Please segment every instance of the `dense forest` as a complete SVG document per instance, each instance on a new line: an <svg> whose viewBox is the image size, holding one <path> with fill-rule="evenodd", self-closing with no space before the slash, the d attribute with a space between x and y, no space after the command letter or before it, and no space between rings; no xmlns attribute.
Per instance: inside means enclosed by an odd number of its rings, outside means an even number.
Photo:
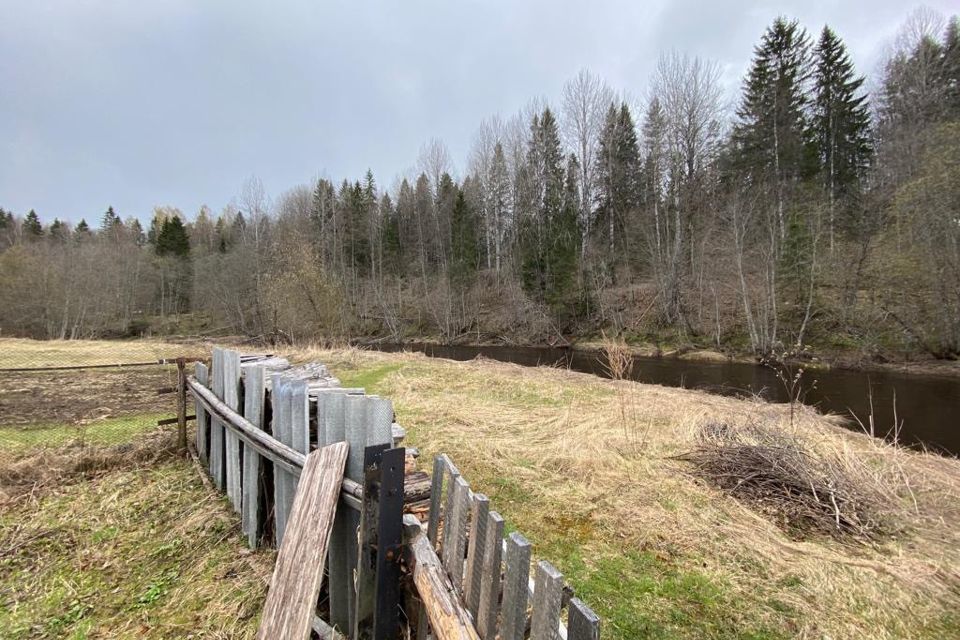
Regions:
<svg viewBox="0 0 960 640"><path fill-rule="evenodd" d="M874 79L855 70L842 38L828 27L812 34L796 21L778 17L761 36L735 105L728 107L717 64L677 53L660 56L640 105L628 102L587 69L570 79L556 105L537 98L512 118L493 117L481 123L464 170L457 172L444 142L433 139L420 150L416 171L386 187L369 172L358 180L320 179L271 199L255 177L245 183L235 201L216 214L206 207L190 217L172 207L157 207L148 228L109 209L90 225L0 210L0 325L4 335L67 338L205 329L289 337L430 337L447 341L543 342L613 333L634 340L764 354L794 348L854 351L871 358L923 353L947 359L960 356L960 22L918 9L905 24Z"/></svg>

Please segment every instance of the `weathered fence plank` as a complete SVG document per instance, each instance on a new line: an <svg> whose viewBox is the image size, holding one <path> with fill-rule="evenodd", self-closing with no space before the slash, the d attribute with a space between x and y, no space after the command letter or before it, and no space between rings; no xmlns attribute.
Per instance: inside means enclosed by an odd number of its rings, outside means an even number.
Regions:
<svg viewBox="0 0 960 640"><path fill-rule="evenodd" d="M341 632L346 633L350 631L350 601L349 592L352 588L352 579L348 555L350 547L350 518L346 512L342 512L335 521L330 544L328 575L330 606L330 623ZM341 394L324 394L318 397L318 413L322 412L325 443L345 442L345 396Z"/></svg>
<svg viewBox="0 0 960 640"><path fill-rule="evenodd" d="M222 491L224 487L225 478L223 457L224 449L224 426L218 418L214 417L211 422L211 426L209 446L209 468L211 477L216 487ZM212 377L211 390L216 397L222 400L223 396L224 363L223 356L223 349L215 347L212 353Z"/></svg>
<svg viewBox="0 0 960 640"><path fill-rule="evenodd" d="M456 479L460 477L460 472L452 462L444 455L447 470L444 482L446 494L443 511L443 532L441 546L441 558L444 563L444 567L448 565L453 544L451 534L453 527L450 522L453 518L453 511L455 508L455 500L456 496L455 485Z"/></svg>
<svg viewBox="0 0 960 640"><path fill-rule="evenodd" d="M575 597L570 600L568 608L568 622L567 627L568 633L567 640L598 640L600 633L600 619L593 611L578 598Z"/></svg>
<svg viewBox="0 0 960 640"><path fill-rule="evenodd" d="M506 549L505 558L506 568L504 581L500 636L502 640L524 640L526 625L526 611L528 600L528 591L529 569L531 553L531 545L520 533L512 532L506 541Z"/></svg>
<svg viewBox="0 0 960 640"><path fill-rule="evenodd" d="M196 432L196 443L197 453L200 460L206 465L208 458L209 417L200 400L195 398ZM208 384L208 369L206 364L198 361L195 365L195 377L199 383L205 386Z"/></svg>
<svg viewBox="0 0 960 640"><path fill-rule="evenodd" d="M466 547L467 526L470 510L470 490L469 485L461 475L454 481L455 497L454 495L455 506L448 523L451 527L451 553L449 559L448 571L451 575L451 579L458 593L464 594L464 559Z"/></svg>
<svg viewBox="0 0 960 640"><path fill-rule="evenodd" d="M284 379L282 375L274 375L273 379L271 395L273 415L273 437L287 446L291 445L292 418L289 382ZM275 465L274 470L274 511L275 535L277 544L281 545L289 513L289 508L292 501L294 490L294 480L291 474Z"/></svg>
<svg viewBox="0 0 960 640"><path fill-rule="evenodd" d="M471 505L470 526L468 541L467 560L464 581L464 596L468 609L476 621L478 617L482 576L482 566L489 510L489 500L484 494L474 494Z"/></svg>
<svg viewBox="0 0 960 640"><path fill-rule="evenodd" d="M224 433L226 477L226 489L227 495L235 511L241 513L242 504L241 465L241 447L239 438L233 430L227 428ZM227 350L223 352L224 371L223 386L223 401L234 411L241 411L239 394L240 388L240 356L239 352Z"/></svg>
<svg viewBox="0 0 960 640"><path fill-rule="evenodd" d="M367 398L362 396L345 396L344 421L345 437L350 447L347 463L346 477L357 482L363 483L363 463L364 451L367 444L367 423L366 416ZM361 524L361 513L350 512L344 514L348 524L349 535L347 539L346 560L351 579L348 591L348 608L350 619L348 630L352 632L356 627L358 604L357 595L360 576L355 574L359 552L357 532ZM369 581L368 576L362 579Z"/></svg>
<svg viewBox="0 0 960 640"><path fill-rule="evenodd" d="M303 640L309 636L324 566L331 529L335 514L347 455L347 444L337 443L308 455L297 494L290 513L288 534L280 547L270 588L264 606L258 637L263 640Z"/></svg>
<svg viewBox="0 0 960 640"><path fill-rule="evenodd" d="M444 478L447 468L447 456L443 455L435 456L434 462L431 489L429 518L428 521L428 539L432 545L436 548L437 537L440 517L440 510L443 492L443 484Z"/></svg>
<svg viewBox="0 0 960 640"><path fill-rule="evenodd" d="M533 599L530 640L559 640L559 617L562 599L563 579L561 574L548 561L540 561L537 566Z"/></svg>
<svg viewBox="0 0 960 640"><path fill-rule="evenodd" d="M257 548L261 532L259 505L260 497L260 481L261 455L251 447L245 446L243 451L242 500L242 520L243 530L247 537L250 549ZM263 427L265 403L265 367L259 365L245 368L244 373L244 416L250 423L259 428Z"/></svg>
<svg viewBox="0 0 960 640"><path fill-rule="evenodd" d="M485 640L493 640L496 635L496 627L499 610L499 604L501 577L502 542L504 527L504 519L496 511L488 513L484 545L479 611L476 617L479 635Z"/></svg>

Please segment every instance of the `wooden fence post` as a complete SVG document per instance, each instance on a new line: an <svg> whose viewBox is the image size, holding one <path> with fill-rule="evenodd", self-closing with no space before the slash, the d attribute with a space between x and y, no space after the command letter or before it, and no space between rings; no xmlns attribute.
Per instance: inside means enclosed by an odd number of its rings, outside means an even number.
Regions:
<svg viewBox="0 0 960 640"><path fill-rule="evenodd" d="M181 452L185 451L187 446L186 423L186 388L185 357L178 357L176 361L178 372L178 395L177 412L178 434L178 447Z"/></svg>
<svg viewBox="0 0 960 640"><path fill-rule="evenodd" d="M197 417L196 422L196 445L198 457L205 466L208 462L209 427L210 419L201 401L197 400L195 413ZM197 362L195 368L195 376L198 382L206 387L208 384L208 369L207 365L201 362Z"/></svg>

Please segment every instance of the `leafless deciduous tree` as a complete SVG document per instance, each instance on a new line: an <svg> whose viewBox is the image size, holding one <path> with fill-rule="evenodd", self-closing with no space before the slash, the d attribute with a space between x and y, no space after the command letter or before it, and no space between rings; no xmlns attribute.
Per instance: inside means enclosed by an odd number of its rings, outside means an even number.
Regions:
<svg viewBox="0 0 960 640"><path fill-rule="evenodd" d="M565 144L576 154L580 163L580 174L581 204L579 213L582 236L582 244L584 248L591 232L591 216L593 204L594 165L597 147L604 123L605 114L614 98L614 93L600 77L586 69L582 69L564 85L561 106L561 130Z"/></svg>

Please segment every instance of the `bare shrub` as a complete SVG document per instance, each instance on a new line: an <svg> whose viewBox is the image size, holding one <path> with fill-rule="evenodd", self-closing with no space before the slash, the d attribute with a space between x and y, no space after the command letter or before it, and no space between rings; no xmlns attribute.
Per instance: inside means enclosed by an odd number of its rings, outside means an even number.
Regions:
<svg viewBox="0 0 960 640"><path fill-rule="evenodd" d="M876 539L893 531L892 511L896 497L878 485L869 470L855 458L837 451L818 453L799 436L774 427L754 425L736 427L721 423L708 423L700 430L695 448L677 458L693 465L696 474L729 494L775 519L788 530L801 533L818 532L845 538Z"/></svg>

